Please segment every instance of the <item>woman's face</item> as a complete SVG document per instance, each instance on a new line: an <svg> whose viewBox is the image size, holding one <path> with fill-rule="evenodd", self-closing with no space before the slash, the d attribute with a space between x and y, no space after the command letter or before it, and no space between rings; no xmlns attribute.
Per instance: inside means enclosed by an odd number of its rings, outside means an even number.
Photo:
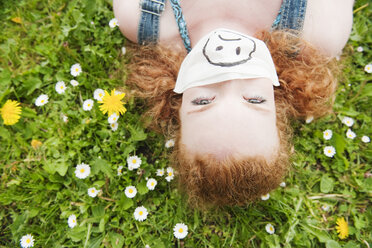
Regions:
<svg viewBox="0 0 372 248"><path fill-rule="evenodd" d="M241 79L228 81L197 87L187 89L183 94L182 103L180 111L181 127L181 143L185 145L189 151L197 153L206 153L213 154L222 159L227 156L238 154L246 156L263 156L268 159L278 150L279 144L278 134L276 126L276 116L273 85L269 79L263 78L255 78L253 79Z"/></svg>

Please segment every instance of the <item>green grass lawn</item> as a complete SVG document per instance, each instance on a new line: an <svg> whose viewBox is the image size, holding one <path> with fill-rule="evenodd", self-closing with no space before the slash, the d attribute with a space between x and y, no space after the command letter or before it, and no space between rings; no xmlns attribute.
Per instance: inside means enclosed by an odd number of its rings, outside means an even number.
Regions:
<svg viewBox="0 0 372 248"><path fill-rule="evenodd" d="M17 1L0 1L0 108L9 100L19 101L22 109L21 117L15 125L6 125L0 117L0 247L20 247L20 239L30 233L34 239L34 247L156 247L330 247L372 247L372 211L371 207L372 185L372 154L371 143L362 142L362 136L372 137L371 120L372 74L365 71L365 66L372 63L372 4L367 0L356 0L352 34L341 58L344 73L340 80L333 114L312 123L293 122L295 153L290 171L285 180L286 185L270 193L270 198L245 206L203 211L191 209L177 191L175 180L168 182L165 176L157 176L157 170L171 166L167 160L172 148L165 148L166 138L144 128L141 118L143 111L137 100L127 94L124 98L126 111L118 120L118 128L115 132L108 123L108 115L102 113L92 93L98 88L110 91L124 87L128 58L121 49L128 43L117 28L110 28L109 23L113 17L111 0L57 0L43 1L39 0ZM336 231L337 218L344 218L348 226L348 236L341 240ZM183 239L176 239L172 230L178 222L188 226L188 235ZM82 163L90 165L90 175L82 180L75 173L77 165ZM142 161L139 169L129 170L127 157L137 155ZM142 205L149 211L145 221L135 220L134 211ZM138 191L134 198L128 198L124 192L127 186L135 186ZM75 77L70 74L71 65L81 64L82 73ZM48 95L48 103L37 107L34 102L42 94ZM325 146L333 146L337 152L332 158L324 155ZM156 178L157 184L154 190L149 190L146 184L148 178ZM58 81L65 81L65 90L60 95L55 88ZM83 110L83 104L86 99L93 99L92 110ZM350 128L342 122L344 117L352 117L354 123ZM70 215L75 215L77 226L70 228L68 222ZM328 129L334 132L331 139L325 140L322 133ZM88 189L93 187L100 192L96 197L89 196ZM349 128L357 135L353 140L345 136ZM267 224L271 224L275 230L272 234L266 231ZM70 84L73 79L79 82L78 87ZM123 166L122 174L118 173L119 166Z"/></svg>

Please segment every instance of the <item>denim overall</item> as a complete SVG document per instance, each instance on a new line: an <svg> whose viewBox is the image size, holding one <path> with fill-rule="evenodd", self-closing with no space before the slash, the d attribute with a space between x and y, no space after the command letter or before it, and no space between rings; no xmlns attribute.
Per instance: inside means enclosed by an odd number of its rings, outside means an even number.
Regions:
<svg viewBox="0 0 372 248"><path fill-rule="evenodd" d="M151 43L156 44L159 36L159 20L165 6L165 0L141 0L140 4L141 12L141 17L138 29L138 44L146 44ZM283 0L281 7L271 29L276 30L288 29L290 30L301 31L303 27L306 12L307 0ZM179 29L179 31L185 47L188 52L191 51L191 44L186 25L179 2L179 0L169 0L171 4Z"/></svg>

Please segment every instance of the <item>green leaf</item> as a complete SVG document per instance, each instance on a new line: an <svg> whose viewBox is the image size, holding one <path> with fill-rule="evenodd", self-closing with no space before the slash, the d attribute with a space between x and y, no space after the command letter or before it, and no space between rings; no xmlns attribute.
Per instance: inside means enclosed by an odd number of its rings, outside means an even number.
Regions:
<svg viewBox="0 0 372 248"><path fill-rule="evenodd" d="M18 215L14 213L12 217L13 218L13 222L10 226L10 229L13 234L14 234L21 230L24 225L28 223L26 221L28 218L28 211L27 211L20 215Z"/></svg>
<svg viewBox="0 0 372 248"><path fill-rule="evenodd" d="M94 13L95 12L97 11L96 2L97 1L87 0L83 0L84 6L85 4L84 12L86 16L86 17L88 20L91 19Z"/></svg>
<svg viewBox="0 0 372 248"><path fill-rule="evenodd" d="M21 90L27 91L25 92L26 96L30 95L37 89L41 88L42 84L42 82L39 78L35 77L30 77L23 82L22 86L23 88Z"/></svg>
<svg viewBox="0 0 372 248"><path fill-rule="evenodd" d="M359 97L361 98L369 96L372 96L372 84L368 84L363 88L362 92Z"/></svg>
<svg viewBox="0 0 372 248"><path fill-rule="evenodd" d="M355 214L354 219L354 224L355 228L359 230L363 229L366 225L366 221L364 221L362 217L358 218Z"/></svg>
<svg viewBox="0 0 372 248"><path fill-rule="evenodd" d="M10 88L11 82L11 78L12 72L7 69L4 69L4 70L0 72L0 91L1 93L0 98L0 102L1 104L2 99L11 92Z"/></svg>
<svg viewBox="0 0 372 248"><path fill-rule="evenodd" d="M49 173L53 174L56 172L62 176L66 176L65 175L68 169L68 165L64 160L60 159L58 160L51 161L49 160L44 163L44 164L43 168Z"/></svg>
<svg viewBox="0 0 372 248"><path fill-rule="evenodd" d="M147 182L144 180L142 182L137 185L138 193L142 195L146 194L149 190L146 185Z"/></svg>
<svg viewBox="0 0 372 248"><path fill-rule="evenodd" d="M364 178L363 185L364 189L367 191L372 191L372 177L370 177L365 179Z"/></svg>
<svg viewBox="0 0 372 248"><path fill-rule="evenodd" d="M53 174L56 172L56 167L53 165L55 164L49 161L46 161L43 166L43 169L48 172L48 173Z"/></svg>
<svg viewBox="0 0 372 248"><path fill-rule="evenodd" d="M310 233L318 238L320 242L324 243L331 239L329 235L325 232L311 227L305 224L301 224L301 226L306 232Z"/></svg>
<svg viewBox="0 0 372 248"><path fill-rule="evenodd" d="M109 232L109 239L111 244L113 248L119 248L123 247L124 241L124 237L121 235L117 233L111 232Z"/></svg>
<svg viewBox="0 0 372 248"><path fill-rule="evenodd" d="M101 246L103 238L102 236L100 236L90 239L88 244L87 247L92 248L99 248Z"/></svg>
<svg viewBox="0 0 372 248"><path fill-rule="evenodd" d="M126 210L133 206L133 200L129 198L126 197L123 193L120 199L119 204L118 204L122 210Z"/></svg>
<svg viewBox="0 0 372 248"><path fill-rule="evenodd" d="M326 248L341 248L340 244L337 242L333 240L328 240L326 243Z"/></svg>
<svg viewBox="0 0 372 248"><path fill-rule="evenodd" d="M113 178L113 174L110 166L107 160L101 159L103 158L96 158L92 163L92 175L97 174L100 172L102 172L108 176L108 177Z"/></svg>
<svg viewBox="0 0 372 248"><path fill-rule="evenodd" d="M334 132L333 137L331 141L331 144L333 144L336 150L336 156L340 157L338 158L343 158L343 155L346 145L345 139L340 135Z"/></svg>
<svg viewBox="0 0 372 248"><path fill-rule="evenodd" d="M360 248L360 245L357 243L353 241L349 241L343 248Z"/></svg>
<svg viewBox="0 0 372 248"><path fill-rule="evenodd" d="M22 107L22 111L21 115L24 117L32 118L36 118L37 116L37 114L35 110L27 107Z"/></svg>
<svg viewBox="0 0 372 248"><path fill-rule="evenodd" d="M92 215L95 217L100 217L104 216L105 212L105 208L104 210L105 206L103 205L99 205L97 206L93 206L92 209Z"/></svg>
<svg viewBox="0 0 372 248"><path fill-rule="evenodd" d="M126 146L125 147L125 148L122 155L124 156L122 157L127 157L131 152L135 151L135 146L131 144Z"/></svg>
<svg viewBox="0 0 372 248"><path fill-rule="evenodd" d="M4 140L10 140L10 134L7 128L5 128L1 126L0 127L0 137L4 138Z"/></svg>
<svg viewBox="0 0 372 248"><path fill-rule="evenodd" d="M128 128L131 134L130 140L133 141L141 141L146 139L147 137L147 135L142 128L136 127L134 127L130 125L128 125Z"/></svg>
<svg viewBox="0 0 372 248"><path fill-rule="evenodd" d="M328 193L332 191L334 187L334 180L331 178L326 174L324 174L321 179L320 185L320 189L322 193Z"/></svg>
<svg viewBox="0 0 372 248"><path fill-rule="evenodd" d="M105 219L103 218L102 217L99 223L99 230L102 234L104 232L105 228Z"/></svg>

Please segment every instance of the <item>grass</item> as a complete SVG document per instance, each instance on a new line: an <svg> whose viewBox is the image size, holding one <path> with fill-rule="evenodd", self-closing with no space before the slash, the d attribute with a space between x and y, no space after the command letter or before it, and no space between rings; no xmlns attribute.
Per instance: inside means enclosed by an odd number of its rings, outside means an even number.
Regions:
<svg viewBox="0 0 372 248"><path fill-rule="evenodd" d="M83 111L82 106L84 100L93 98L93 91L98 88L109 90L122 86L127 73L125 66L127 59L120 50L127 42L117 28L111 29L108 24L113 17L111 1L67 0L4 1L0 3L0 107L9 99L20 101L23 115L17 125L7 126L0 122L0 247L17 247L22 236L32 234L35 239L35 247L143 247L147 244L152 247L372 247L372 212L371 207L372 179L371 174L372 154L371 143L360 142L363 135L372 137L371 120L371 75L364 71L364 66L372 62L371 4L366 0L356 0L352 35L343 53L344 73L339 86L333 114L321 120L307 124L303 122L294 123L294 138L295 154L291 171L285 179L286 185L272 192L269 199L242 207L232 207L205 212L190 209L182 200L173 183L155 175L156 169L169 167L168 158L171 149L164 148L165 138L145 129L139 120L143 111L132 98L125 96L127 112L119 119L119 130L112 131L107 122L107 117L100 112L96 100L91 111ZM341 241L336 232L336 219L344 217L349 227L349 236ZM180 222L187 224L189 233L184 240L177 240L173 235L173 227ZM85 179L75 177L75 166L84 163L91 165L91 175ZM140 169L131 171L127 169L126 157L138 155L143 160ZM344 116L352 117L355 122L351 128L357 135L355 139L346 138L347 127L341 122ZM144 205L150 214L144 222L137 222L133 216L135 208ZM130 185L136 186L138 193L132 200L126 197L123 190ZM42 94L49 95L49 103L40 107L34 106L35 99ZM70 67L79 62L84 72L75 78L69 73ZM323 147L333 145L337 153L332 159L323 155ZM64 94L58 94L55 90L56 81L66 81L67 88ZM146 188L146 177L156 178L158 184L153 192ZM71 230L66 222L71 213L76 215L78 225ZM102 191L95 199L88 196L87 189L93 186ZM325 129L333 130L333 136L329 141L322 138ZM270 235L264 228L270 222L275 228L275 233ZM35 149L31 146L31 140L40 140L42 145ZM80 85L74 88L68 83L76 78ZM117 176L117 167L124 166L123 175ZM68 116L68 123L63 122L61 114ZM360 46L364 48L363 53L356 50ZM330 206L327 212L321 206Z"/></svg>

